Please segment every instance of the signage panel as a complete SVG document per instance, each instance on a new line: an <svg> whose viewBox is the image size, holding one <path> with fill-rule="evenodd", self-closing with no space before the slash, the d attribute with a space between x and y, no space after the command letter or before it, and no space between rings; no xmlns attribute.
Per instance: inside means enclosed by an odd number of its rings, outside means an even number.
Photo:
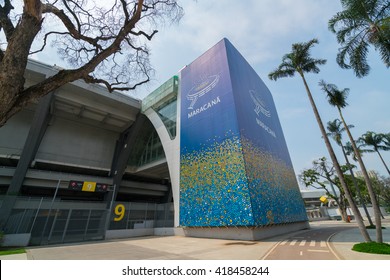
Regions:
<svg viewBox="0 0 390 280"><path fill-rule="evenodd" d="M233 96L228 63L226 55L225 41L223 40L181 71L181 140L180 149L181 153L180 198L180 224L184 226L228 226L252 224L251 209L239 132Z"/></svg>
<svg viewBox="0 0 390 280"><path fill-rule="evenodd" d="M89 192L94 192L96 187L96 182L91 182L85 181L87 182L84 182L82 187L82 191Z"/></svg>
<svg viewBox="0 0 390 280"><path fill-rule="evenodd" d="M109 191L109 185L107 184L99 183L95 182L83 181L73 181L73 180L69 182L69 184L68 188L74 190L78 191L93 192L105 192Z"/></svg>
<svg viewBox="0 0 390 280"><path fill-rule="evenodd" d="M224 39L181 71L181 129L180 158L180 225L185 226L259 226L308 220L277 114L271 93L253 69L228 40Z"/></svg>

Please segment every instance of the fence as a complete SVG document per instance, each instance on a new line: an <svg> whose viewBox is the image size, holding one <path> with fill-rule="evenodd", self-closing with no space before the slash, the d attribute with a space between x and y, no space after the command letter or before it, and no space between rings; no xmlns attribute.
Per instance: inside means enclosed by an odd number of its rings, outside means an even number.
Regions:
<svg viewBox="0 0 390 280"><path fill-rule="evenodd" d="M70 201L55 200L48 198L17 197L16 202L8 219L4 230L6 234L31 233L30 245L41 245L104 239L105 234L107 227L107 216L111 216L107 228L111 230L120 229L154 228L155 227L173 227L173 207L172 203L165 204L147 203L121 202L114 202L110 215L106 202ZM4 197L0 197L0 203L3 202Z"/></svg>
<svg viewBox="0 0 390 280"><path fill-rule="evenodd" d="M115 202L114 206L112 211L113 215L110 220L109 230L122 229L152 228L159 227L173 227L174 216L173 205L172 203L161 204L151 203L118 202Z"/></svg>

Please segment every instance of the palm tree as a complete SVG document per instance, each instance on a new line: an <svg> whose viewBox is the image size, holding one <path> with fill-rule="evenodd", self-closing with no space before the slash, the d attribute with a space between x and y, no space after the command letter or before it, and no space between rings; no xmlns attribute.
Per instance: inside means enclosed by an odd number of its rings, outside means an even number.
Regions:
<svg viewBox="0 0 390 280"><path fill-rule="evenodd" d="M341 148L349 170L354 185L358 195L361 202L367 218L370 224L370 226L374 226L373 225L371 218L369 214L363 198L361 192L360 188L357 182L352 169L352 166L349 161L346 150L342 143L342 134L346 129L343 125L341 121L338 119L333 120L335 121L329 121L327 124L327 130L330 132L326 134L332 137L335 141ZM350 129L354 127L353 125L348 125L348 129Z"/></svg>
<svg viewBox="0 0 390 280"><path fill-rule="evenodd" d="M349 90L347 89L339 90L335 85L331 84L327 84L321 80L320 85L322 89L327 95L328 101L330 105L335 106L338 110L341 120L347 133L353 148L355 155L357 159L363 175L365 181L372 205L374 212L375 221L376 227L376 239L378 243L382 243L383 241L381 221L381 215L380 210L375 194L371 181L369 177L365 166L360 155L359 151L357 147L354 139L343 116L341 109L347 106L348 104L346 100Z"/></svg>
<svg viewBox="0 0 390 280"><path fill-rule="evenodd" d="M386 151L390 151L390 147L386 144L386 135L381 133L375 133L371 131L369 131L364 134L358 139L359 143L364 147L370 146L374 149L366 150L369 152L376 152L379 156L386 169L390 176L390 171L383 158L380 152L380 150Z"/></svg>
<svg viewBox="0 0 390 280"><path fill-rule="evenodd" d="M371 239L364 224L360 213L354 203L344 178L339 164L333 149L328 138L323 124L310 90L305 78L305 73L319 73L319 69L318 66L326 63L326 60L320 59L313 59L310 55L310 48L319 43L317 39L313 39L304 43L297 43L292 45L292 52L283 56L282 61L278 68L269 74L268 77L272 80L277 80L284 77L293 77L297 72L302 79L309 99L309 100L322 135L339 179L347 199L356 218L357 224L366 242L371 241Z"/></svg>
<svg viewBox="0 0 390 280"><path fill-rule="evenodd" d="M390 2L387 0L340 0L343 10L332 17L328 23L329 29L336 34L338 42L342 45L337 56L337 63L344 69L353 69L357 77L362 77L368 75L370 68L367 61L367 56L370 44L380 53L382 61L390 68Z"/></svg>
<svg viewBox="0 0 390 280"><path fill-rule="evenodd" d="M349 141L345 143L344 148L346 152L347 156L351 155L354 161L357 162L357 158L353 149L352 145ZM360 156L369 151L366 149L362 149L360 145L356 148L358 148L358 152Z"/></svg>

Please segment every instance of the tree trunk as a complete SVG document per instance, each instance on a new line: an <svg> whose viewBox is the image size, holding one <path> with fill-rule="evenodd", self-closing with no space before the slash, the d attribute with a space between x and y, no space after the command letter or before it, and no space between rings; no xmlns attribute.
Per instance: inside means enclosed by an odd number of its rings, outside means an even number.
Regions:
<svg viewBox="0 0 390 280"><path fill-rule="evenodd" d="M348 135L350 139L355 155L359 163L367 188L371 201L374 212L375 221L376 227L376 241L379 243L383 243L382 229L381 222L381 215L379 206L370 180L366 169L359 152L355 142L349 129L343 117L343 115L340 108L338 107L339 114Z"/></svg>
<svg viewBox="0 0 390 280"><path fill-rule="evenodd" d="M376 149L376 151L378 154L380 158L386 169L390 176L390 171L384 160L379 151L379 150Z"/></svg>
<svg viewBox="0 0 390 280"><path fill-rule="evenodd" d="M364 210L367 218L369 222L372 227L374 226L370 216L368 212L367 208L364 202L364 200L362 196L360 188L353 173L352 168L350 168L350 163L344 148L341 142L341 145L342 151L349 169L352 180L357 191L358 195L360 199Z"/></svg>
<svg viewBox="0 0 390 280"><path fill-rule="evenodd" d="M347 223L350 223L350 219L349 221L347 211L347 206L344 200L344 196L342 195L340 195L338 203L340 205L338 206L342 217L343 221Z"/></svg>
<svg viewBox="0 0 390 280"><path fill-rule="evenodd" d="M358 225L360 231L363 237L366 242L372 241L364 224L360 213L353 200L350 192L344 179L343 174L340 167L333 149L327 135L315 103L303 73L301 72L299 73L303 80L305 88L311 104L314 113L322 135L326 145L328 151L338 176L348 202L353 212Z"/></svg>
<svg viewBox="0 0 390 280"><path fill-rule="evenodd" d="M24 74L26 67L30 48L34 39L41 28L41 19L37 13L36 8L31 14L26 6L22 17L8 41L7 49L4 53L4 56L0 64L0 127L4 125L7 120L13 115L13 108L17 106L17 101L24 88L25 79L24 78Z"/></svg>

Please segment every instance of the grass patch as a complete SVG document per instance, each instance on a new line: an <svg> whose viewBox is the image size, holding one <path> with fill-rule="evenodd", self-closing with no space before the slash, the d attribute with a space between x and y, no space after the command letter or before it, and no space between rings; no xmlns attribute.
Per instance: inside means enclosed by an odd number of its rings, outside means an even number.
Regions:
<svg viewBox="0 0 390 280"><path fill-rule="evenodd" d="M376 254L390 254L390 244L385 243L369 242L362 242L364 243L359 243L354 245L352 249L353 250L359 252L369 253Z"/></svg>
<svg viewBox="0 0 390 280"><path fill-rule="evenodd" d="M0 255L4 255L19 254L26 253L26 250L23 248L17 248L5 247L1 247L0 250Z"/></svg>

